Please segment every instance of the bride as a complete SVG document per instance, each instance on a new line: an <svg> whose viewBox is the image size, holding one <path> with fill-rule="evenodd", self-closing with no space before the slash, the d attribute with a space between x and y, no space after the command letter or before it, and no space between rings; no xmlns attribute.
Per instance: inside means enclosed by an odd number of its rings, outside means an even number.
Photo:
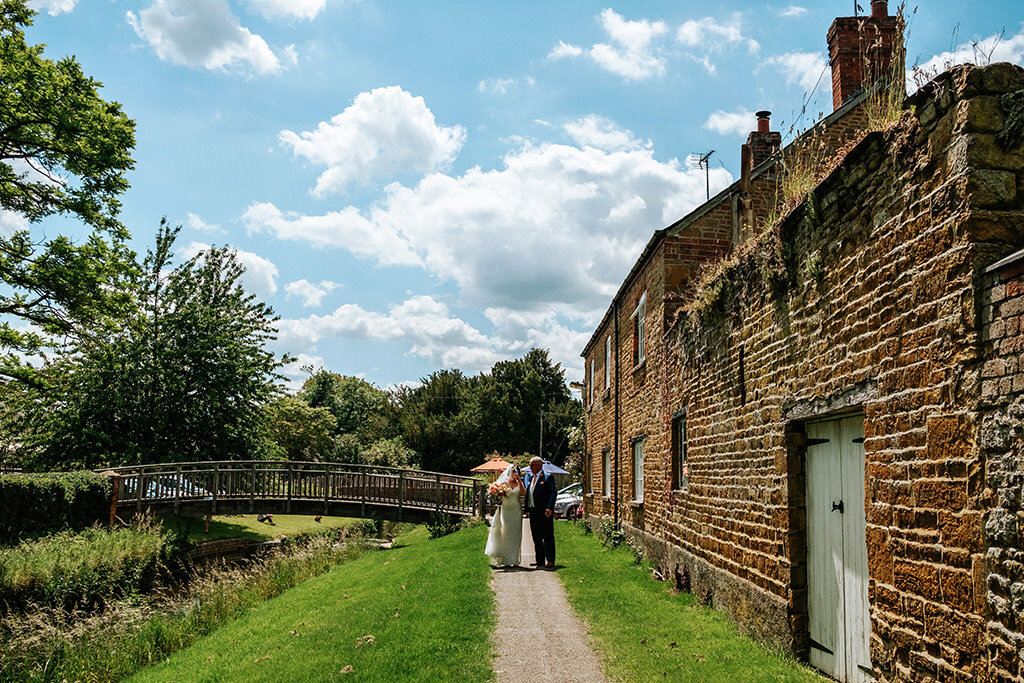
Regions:
<svg viewBox="0 0 1024 683"><path fill-rule="evenodd" d="M520 549L522 537L522 497L526 492L516 465L510 465L499 477L496 483L505 483L509 488L509 493L502 496L500 505L496 509L491 525L484 553L492 558L492 563L496 566L518 566L520 561Z"/></svg>

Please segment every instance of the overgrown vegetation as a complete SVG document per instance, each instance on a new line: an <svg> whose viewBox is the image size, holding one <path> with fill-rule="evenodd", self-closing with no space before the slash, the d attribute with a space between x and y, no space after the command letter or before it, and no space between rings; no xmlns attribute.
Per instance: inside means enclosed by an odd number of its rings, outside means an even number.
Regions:
<svg viewBox="0 0 1024 683"><path fill-rule="evenodd" d="M595 535L586 535L580 525L559 526L559 557L564 566L557 574L564 586L570 603L588 625L588 630L610 679L625 681L729 681L740 682L794 681L821 682L825 680L810 669L772 651L740 633L726 614L704 606L691 594L676 591L673 585L652 579L652 567L642 559L642 553L630 546L602 547Z"/></svg>
<svg viewBox="0 0 1024 683"><path fill-rule="evenodd" d="M218 567L191 574L186 582L172 591L137 592L119 600L103 599L102 609L87 610L84 602L54 606L39 602L29 605L20 613L0 619L0 641L6 644L0 652L0 680L50 681L57 680L119 681L142 667L158 661L296 585L328 571L332 567L362 553L359 543L338 544L338 529L324 529L319 533L296 538L282 550L242 566ZM86 558L74 561L93 576L72 572L75 581L81 579L96 592L104 588L90 582L103 581L101 552L105 549L122 557L122 579L141 588L145 577L131 575L155 553L153 536L161 536L149 530L149 539L124 535L124 530L116 532L96 532L83 537L90 548L75 550ZM27 559L25 563L45 562L59 568L62 560ZM36 557L53 558L58 551L47 549ZM127 591L106 592L106 596L127 595Z"/></svg>
<svg viewBox="0 0 1024 683"><path fill-rule="evenodd" d="M145 521L129 528L110 530L96 527L79 532L66 531L0 551L0 613L23 610L29 606L70 610L93 610L112 600L139 594L152 588L159 580L158 574L165 570L169 553L174 546L167 533Z"/></svg>
<svg viewBox="0 0 1024 683"><path fill-rule="evenodd" d="M107 477L90 472L0 475L0 545L14 544L23 539L67 529L83 529L106 517L109 511L110 483Z"/></svg>

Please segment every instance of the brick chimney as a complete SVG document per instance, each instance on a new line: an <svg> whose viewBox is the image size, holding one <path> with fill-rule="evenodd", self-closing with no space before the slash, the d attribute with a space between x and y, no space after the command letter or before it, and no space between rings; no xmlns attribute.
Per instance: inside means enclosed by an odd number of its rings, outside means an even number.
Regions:
<svg viewBox="0 0 1024 683"><path fill-rule="evenodd" d="M767 159L780 148L782 139L779 132L770 130L770 120L771 112L763 110L757 112L757 129L749 134L746 144L750 149L750 158L751 168L757 167Z"/></svg>
<svg viewBox="0 0 1024 683"><path fill-rule="evenodd" d="M849 99L867 85L881 78L889 76L893 56L897 54L902 64L902 23L899 17L889 15L887 0L871 0L871 17L841 17L835 19L827 34L832 77L834 109L838 109Z"/></svg>

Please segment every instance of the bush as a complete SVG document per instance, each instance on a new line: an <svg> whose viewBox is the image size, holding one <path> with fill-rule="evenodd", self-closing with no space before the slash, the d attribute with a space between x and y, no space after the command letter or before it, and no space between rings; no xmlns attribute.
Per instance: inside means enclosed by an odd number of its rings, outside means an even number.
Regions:
<svg viewBox="0 0 1024 683"><path fill-rule="evenodd" d="M613 520L602 520L599 525L599 533L602 545L609 546L614 548L622 544L626 540L624 531Z"/></svg>
<svg viewBox="0 0 1024 683"><path fill-rule="evenodd" d="M0 606L0 613L10 610L17 611L31 604L66 609L77 607L92 608L113 599L136 594L150 589L157 581L172 547L165 533L146 523L129 528L109 530L96 527L79 532L66 531L0 551L0 595L4 596Z"/></svg>
<svg viewBox="0 0 1024 683"><path fill-rule="evenodd" d="M435 512L431 514L430 519L426 525L430 539L436 539L451 534L459 529L459 522L457 518L451 514Z"/></svg>
<svg viewBox="0 0 1024 683"><path fill-rule="evenodd" d="M110 502L110 483L108 477L90 472L0 475L0 545L12 545L24 539L64 530L80 530L108 517Z"/></svg>

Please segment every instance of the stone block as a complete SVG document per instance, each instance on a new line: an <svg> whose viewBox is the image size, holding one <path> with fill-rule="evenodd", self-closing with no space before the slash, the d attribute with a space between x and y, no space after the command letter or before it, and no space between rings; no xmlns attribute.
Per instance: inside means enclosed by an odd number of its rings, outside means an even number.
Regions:
<svg viewBox="0 0 1024 683"><path fill-rule="evenodd" d="M955 173L984 168L1018 171L1024 168L1024 156L1007 152L1000 147L995 140L994 135L983 133L972 133L959 136L949 147L947 155L947 168Z"/></svg>
<svg viewBox="0 0 1024 683"><path fill-rule="evenodd" d="M957 105L957 125L962 129L968 132L987 132L996 133L1002 130L1004 122L1004 117L999 105L999 98L992 96L980 96L972 99L960 101Z"/></svg>
<svg viewBox="0 0 1024 683"><path fill-rule="evenodd" d="M1013 205L1017 197L1017 178L1015 173L1010 171L980 168L970 170L967 177L966 191L969 195L973 206L984 208Z"/></svg>

